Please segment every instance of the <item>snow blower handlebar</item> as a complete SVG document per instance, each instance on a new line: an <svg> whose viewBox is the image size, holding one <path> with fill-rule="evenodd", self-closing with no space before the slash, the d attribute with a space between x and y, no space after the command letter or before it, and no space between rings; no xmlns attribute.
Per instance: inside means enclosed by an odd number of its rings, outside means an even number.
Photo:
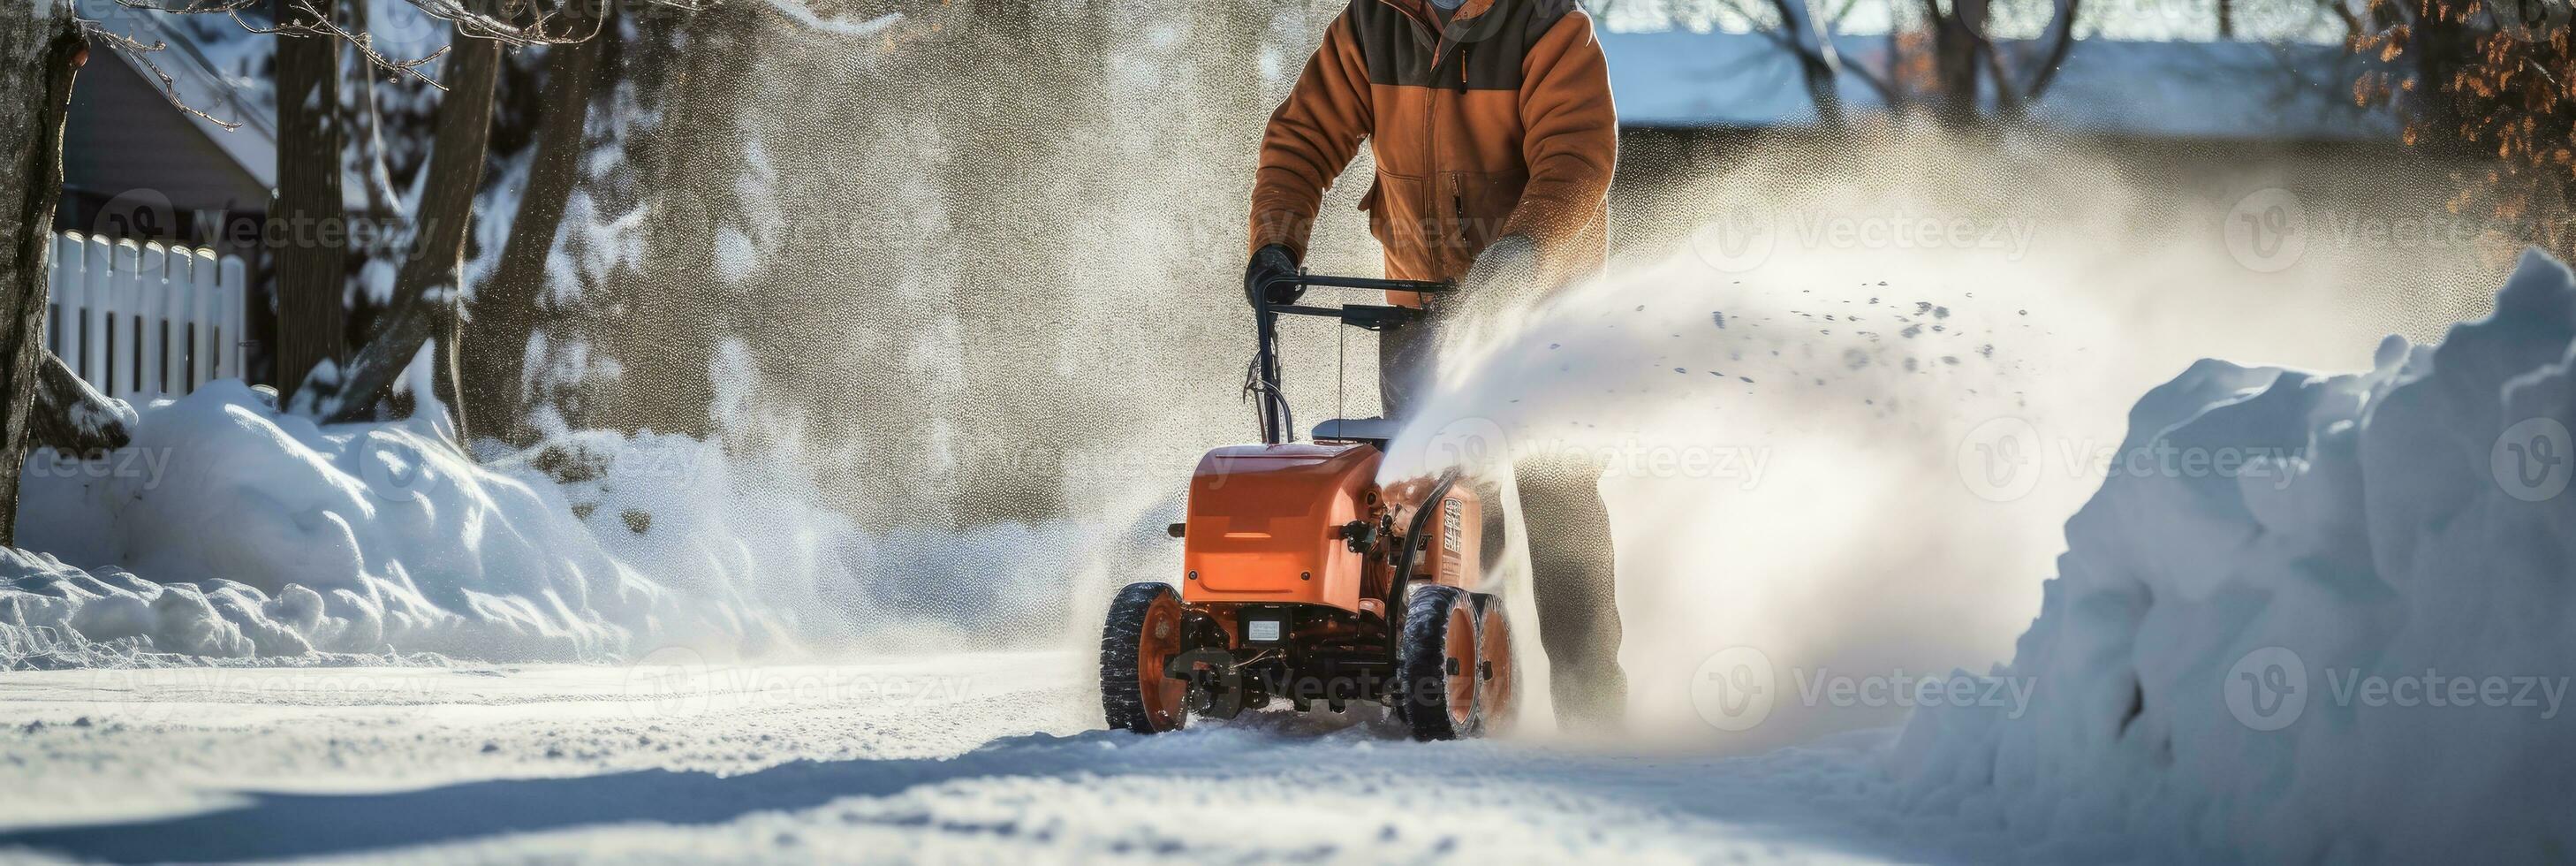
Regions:
<svg viewBox="0 0 2576 866"><path fill-rule="evenodd" d="M1282 390L1276 331L1277 317L1283 314L1338 318L1343 324L1375 332L1394 330L1421 317L1420 309L1391 305L1345 304L1336 308L1269 303L1273 288L1291 286L1396 291L1434 294L1452 291L1455 285L1445 282L1314 275L1303 273L1272 278L1253 292L1257 333L1257 349L1244 388L1255 399L1264 444L1284 444L1294 436L1293 418Z"/></svg>
<svg viewBox="0 0 2576 866"><path fill-rule="evenodd" d="M1436 294L1452 291L1455 285L1446 282L1296 274L1274 278L1260 286L1258 307L1285 314L1339 318L1345 324L1371 331L1390 330L1410 322L1421 314L1420 309L1390 305L1346 304L1339 307L1322 307L1287 304L1270 304L1267 300L1273 288L1286 286L1358 289Z"/></svg>

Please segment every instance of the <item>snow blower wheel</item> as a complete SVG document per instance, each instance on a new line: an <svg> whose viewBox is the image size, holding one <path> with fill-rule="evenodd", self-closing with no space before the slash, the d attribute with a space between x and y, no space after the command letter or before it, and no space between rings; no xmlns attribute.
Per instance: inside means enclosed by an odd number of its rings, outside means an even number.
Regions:
<svg viewBox="0 0 2576 866"><path fill-rule="evenodd" d="M1418 583L1409 588L1398 654L1398 676L1406 720L1416 740L1451 740L1474 733L1478 727L1479 660L1478 619L1468 593L1449 585Z"/></svg>
<svg viewBox="0 0 2576 866"><path fill-rule="evenodd" d="M1184 611L1178 595L1167 584L1147 582L1127 585L1111 604L1101 643L1101 693L1108 726L1148 734L1180 729L1186 722L1186 681L1168 676L1166 670L1170 660L1181 653L1185 628Z"/></svg>

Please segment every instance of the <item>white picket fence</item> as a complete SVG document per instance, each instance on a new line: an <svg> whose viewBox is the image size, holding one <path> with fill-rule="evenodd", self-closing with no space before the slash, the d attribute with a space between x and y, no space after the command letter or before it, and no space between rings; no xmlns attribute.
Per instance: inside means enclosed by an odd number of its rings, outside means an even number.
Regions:
<svg viewBox="0 0 2576 866"><path fill-rule="evenodd" d="M50 273L51 308L46 327L47 344L77 375L111 397L129 399L186 394L210 380L242 376L246 272L240 257L219 257L211 250L93 237L73 232L56 234Z"/></svg>

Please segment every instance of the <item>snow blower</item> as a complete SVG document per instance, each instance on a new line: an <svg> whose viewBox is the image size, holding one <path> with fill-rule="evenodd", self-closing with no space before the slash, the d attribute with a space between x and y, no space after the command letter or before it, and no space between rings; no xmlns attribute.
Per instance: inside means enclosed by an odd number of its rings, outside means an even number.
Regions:
<svg viewBox="0 0 2576 866"><path fill-rule="evenodd" d="M1111 602L1101 642L1101 693L1108 726L1146 734L1181 729L1192 715L1224 719L1283 700L1297 712L1342 711L1355 702L1388 706L1419 740L1478 736L1507 725L1513 715L1515 670L1503 603L1469 587L1481 574L1482 507L1476 482L1456 470L1380 483L1383 452L1398 426L1388 419L1334 419L1317 426L1309 442L1293 442L1293 419L1282 391L1276 332L1281 315L1318 316L1374 333L1400 328L1421 314L1410 307L1362 304L1325 307L1270 303L1267 290L1254 292L1257 349L1245 384L1259 413L1262 444L1219 447L1200 458L1189 485L1185 520L1168 528L1185 545L1180 581L1130 583ZM1299 275L1274 281L1307 287L1444 293L1447 283Z"/></svg>

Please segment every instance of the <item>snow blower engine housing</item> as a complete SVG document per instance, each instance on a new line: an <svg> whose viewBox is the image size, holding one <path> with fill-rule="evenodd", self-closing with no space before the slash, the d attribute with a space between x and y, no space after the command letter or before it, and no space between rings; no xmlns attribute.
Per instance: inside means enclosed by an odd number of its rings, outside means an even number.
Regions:
<svg viewBox="0 0 2576 866"><path fill-rule="evenodd" d="M1293 442L1293 419L1282 390L1276 331L1281 315L1320 316L1375 333L1400 328L1421 314L1408 307L1360 304L1325 307L1269 303L1270 288L1281 285L1436 293L1451 290L1445 283L1296 274L1254 291L1257 348L1245 384L1258 409L1263 443L1218 447L1201 458L1189 484L1186 519L1169 527L1185 546L1179 581L1130 583L1111 602L1101 641L1101 690L1107 725L1147 734L1180 729L1192 715L1224 719L1283 700L1296 711L1341 710L1354 701L1390 707L1419 740L1480 735L1507 725L1515 708L1509 631L1500 599L1473 590L1484 570L1479 558L1485 504L1459 470L1381 482L1383 452L1399 425L1386 419L1329 420L1317 427L1310 442Z"/></svg>

